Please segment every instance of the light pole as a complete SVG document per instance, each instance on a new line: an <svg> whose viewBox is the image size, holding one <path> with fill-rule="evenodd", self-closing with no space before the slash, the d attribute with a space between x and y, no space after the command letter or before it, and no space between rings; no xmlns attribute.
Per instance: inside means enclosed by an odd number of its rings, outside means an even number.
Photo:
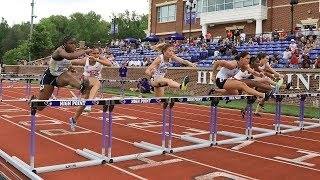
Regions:
<svg viewBox="0 0 320 180"><path fill-rule="evenodd" d="M31 14L30 29L30 35L29 40L31 44L33 32L33 19L37 17L34 15L34 3L35 5L34 0L32 0L31 5ZM31 50L29 47L29 63L31 60Z"/></svg>
<svg viewBox="0 0 320 180"><path fill-rule="evenodd" d="M291 10L291 33L292 35L294 31L293 30L294 26L294 22L293 18L294 14L294 5L297 5L299 3L298 0L290 0Z"/></svg>
<svg viewBox="0 0 320 180"><path fill-rule="evenodd" d="M192 16L192 10L193 10L195 9L197 4L197 0L187 0L186 5L187 12L189 9L189 43L191 43L191 28L192 20L191 22Z"/></svg>

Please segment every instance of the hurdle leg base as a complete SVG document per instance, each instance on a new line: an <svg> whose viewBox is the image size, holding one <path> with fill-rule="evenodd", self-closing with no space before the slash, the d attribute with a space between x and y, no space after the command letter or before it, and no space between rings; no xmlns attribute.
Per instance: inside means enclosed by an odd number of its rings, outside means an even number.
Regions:
<svg viewBox="0 0 320 180"><path fill-rule="evenodd" d="M38 180L42 180L42 178L41 177L37 175L37 171L35 169L31 169L31 167L21 160L19 158L12 156L9 155L0 149L0 157L4 159L5 161L13 166L18 170L29 178L31 179Z"/></svg>

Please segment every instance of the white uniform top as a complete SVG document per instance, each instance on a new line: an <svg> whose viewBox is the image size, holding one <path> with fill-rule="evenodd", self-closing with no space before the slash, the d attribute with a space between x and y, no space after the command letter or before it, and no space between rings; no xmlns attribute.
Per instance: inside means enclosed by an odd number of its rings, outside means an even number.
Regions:
<svg viewBox="0 0 320 180"><path fill-rule="evenodd" d="M222 81L230 78L235 76L238 73L239 69L237 68L235 68L231 70L227 68L223 67L219 70L219 71L216 76L216 79L220 78L219 79Z"/></svg>
<svg viewBox="0 0 320 180"><path fill-rule="evenodd" d="M62 61L57 61L55 60L51 57L49 64L49 68L50 72L53 76L59 76L64 72L68 70L68 69L71 65L71 61L66 59L60 60Z"/></svg>
<svg viewBox="0 0 320 180"><path fill-rule="evenodd" d="M169 62L165 62L164 59L163 55L162 54L158 57L160 57L160 63L155 72L153 75L154 80L155 79L159 78L163 78L165 75L169 66L170 66L170 59Z"/></svg>
<svg viewBox="0 0 320 180"><path fill-rule="evenodd" d="M244 79L248 79L251 75L247 70L243 72L244 71L239 70L238 72L234 77L235 79L240 80Z"/></svg>
<svg viewBox="0 0 320 180"><path fill-rule="evenodd" d="M83 75L86 77L92 77L101 78L101 71L103 67L103 65L101 63L97 62L93 65L90 65L89 60L89 58L86 58L86 63L84 67L84 71Z"/></svg>

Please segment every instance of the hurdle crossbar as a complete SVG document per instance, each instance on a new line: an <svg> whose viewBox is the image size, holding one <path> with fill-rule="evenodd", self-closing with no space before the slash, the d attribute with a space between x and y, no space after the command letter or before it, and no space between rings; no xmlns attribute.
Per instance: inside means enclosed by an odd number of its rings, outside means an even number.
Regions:
<svg viewBox="0 0 320 180"><path fill-rule="evenodd" d="M25 92L26 99L28 99L30 98L31 90L31 81L34 80L38 80L38 82L41 78L41 76L30 75L26 75L8 74L5 75L1 74L0 77L0 101L4 102L3 97L2 99L3 93L3 89L6 89L3 86L3 80L8 80L12 82L13 81L26 81ZM20 100L15 100L18 101Z"/></svg>

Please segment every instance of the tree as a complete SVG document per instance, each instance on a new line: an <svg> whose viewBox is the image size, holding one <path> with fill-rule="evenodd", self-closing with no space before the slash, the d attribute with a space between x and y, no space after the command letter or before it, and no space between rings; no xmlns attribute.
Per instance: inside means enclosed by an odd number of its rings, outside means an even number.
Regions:
<svg viewBox="0 0 320 180"><path fill-rule="evenodd" d="M17 24L8 29L8 33L7 31L5 38L2 39L1 44L1 48L2 52L6 52L7 51L15 48L19 46L23 41L28 40L29 37L30 25L29 23L20 23L22 24Z"/></svg>
<svg viewBox="0 0 320 180"><path fill-rule="evenodd" d="M4 61L4 64L13 65L17 64L18 60L26 60L28 59L29 51L29 41L23 41L18 47L10 50L5 53L3 57Z"/></svg>
<svg viewBox="0 0 320 180"><path fill-rule="evenodd" d="M60 15L56 15L58 16L50 16L49 18L45 18L41 19L38 25L43 27L43 29L47 32L50 37L50 40L53 46L56 47L60 45L64 36L67 34L71 34L70 33L68 30L68 25L69 21L67 17Z"/></svg>
<svg viewBox="0 0 320 180"><path fill-rule="evenodd" d="M33 35L33 36L30 49L32 55L32 59L40 58L46 56L50 54L51 52L55 47L55 46L52 42L52 34L50 34L50 30L48 30L46 25L41 23L37 25L36 24L35 29Z"/></svg>
<svg viewBox="0 0 320 180"><path fill-rule="evenodd" d="M4 40L7 35L9 30L9 27L6 20L3 18L1 19L0 28L0 42L1 46L0 51L0 58L2 57L4 53L4 49L2 44L3 38Z"/></svg>
<svg viewBox="0 0 320 180"><path fill-rule="evenodd" d="M134 38L141 39L145 38L146 34L145 34L144 30L146 30L148 25L148 16L146 15L138 15L134 12L130 13L127 9L125 12L126 13L121 13L117 15L114 15L113 13L113 19L115 19L115 23L118 24L118 29L119 33L116 36L116 38L120 39L124 39L130 37Z"/></svg>
<svg viewBox="0 0 320 180"><path fill-rule="evenodd" d="M78 13L71 14L69 22L68 29L77 39L78 40L86 41L87 44L95 44L100 41L101 43L105 43L111 39L108 35L108 29L110 29L110 24L103 20L102 20L101 16L96 14L96 13L92 11L86 14Z"/></svg>

